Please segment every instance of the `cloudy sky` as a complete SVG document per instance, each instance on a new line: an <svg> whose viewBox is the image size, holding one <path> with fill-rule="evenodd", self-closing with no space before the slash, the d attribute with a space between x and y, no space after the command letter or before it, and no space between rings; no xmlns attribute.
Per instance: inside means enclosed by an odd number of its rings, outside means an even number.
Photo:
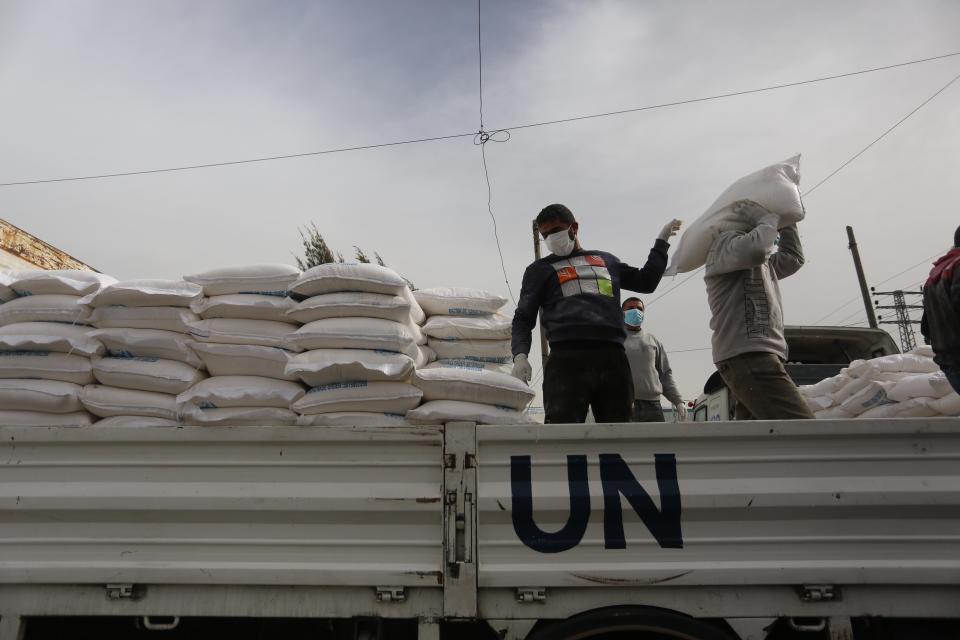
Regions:
<svg viewBox="0 0 960 640"><path fill-rule="evenodd" d="M0 0L0 183L234 160L469 132L478 129L476 4L469 0L184 1ZM173 277L217 266L255 262L289 262L300 248L298 226L314 221L332 245L347 254L354 243L376 252L421 287L452 285L479 287L507 294L494 241L479 150L468 137L444 141L195 171L0 188L0 216L117 278ZM487 129L655 104L808 79L960 51L960 4L954 0L872 0L788 2L547 1L483 0L484 112ZM801 151L803 184L811 187L960 73L960 57L749 96L513 132L510 142L487 145L493 202L509 278L515 293L532 254L530 221L545 204L565 202L579 216L584 246L610 251L629 263L642 263L657 232L672 216L692 221L736 178ZM960 215L960 80L811 196L801 232L809 263L783 286L788 323L814 323L858 295L843 226L856 228L869 282L877 283L948 248ZM699 275L649 308L648 327L666 344L684 396L695 398L711 368L706 297ZM823 320L849 325L865 318L854 302ZM923 279L922 264L883 285L908 288Z"/></svg>

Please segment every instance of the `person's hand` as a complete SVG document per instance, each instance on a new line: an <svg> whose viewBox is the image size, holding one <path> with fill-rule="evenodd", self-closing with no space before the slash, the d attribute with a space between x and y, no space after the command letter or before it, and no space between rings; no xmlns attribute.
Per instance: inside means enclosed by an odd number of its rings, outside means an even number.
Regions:
<svg viewBox="0 0 960 640"><path fill-rule="evenodd" d="M676 421L681 422L685 421L688 413L686 404L684 402L680 402L680 403L673 405L674 413Z"/></svg>
<svg viewBox="0 0 960 640"><path fill-rule="evenodd" d="M735 203L732 208L733 212L742 219L749 222L755 227L761 224L767 224L777 229L779 221L779 217L761 205L751 200L742 200Z"/></svg>
<svg viewBox="0 0 960 640"><path fill-rule="evenodd" d="M528 361L528 358L526 354L517 354L514 358L514 364L511 373L512 376L524 382L529 384L532 377L532 368Z"/></svg>
<svg viewBox="0 0 960 640"><path fill-rule="evenodd" d="M674 219L664 226L657 238L661 240L668 241L670 237L675 236L680 229L683 222L679 219Z"/></svg>

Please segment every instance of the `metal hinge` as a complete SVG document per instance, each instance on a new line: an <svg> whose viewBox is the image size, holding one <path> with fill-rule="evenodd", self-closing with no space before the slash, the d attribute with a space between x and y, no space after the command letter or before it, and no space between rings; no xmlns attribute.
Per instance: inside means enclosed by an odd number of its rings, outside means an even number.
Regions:
<svg viewBox="0 0 960 640"><path fill-rule="evenodd" d="M821 602L836 601L840 599L840 590L834 585L803 585L798 588L799 598L804 602Z"/></svg>
<svg viewBox="0 0 960 640"><path fill-rule="evenodd" d="M405 587L395 586L378 586L376 589L376 597L378 601L386 603L395 602L404 602L406 598Z"/></svg>
<svg viewBox="0 0 960 640"><path fill-rule="evenodd" d="M546 589L543 587L536 587L518 588L516 591L516 600L521 603L546 602Z"/></svg>
<svg viewBox="0 0 960 640"><path fill-rule="evenodd" d="M105 585L106 594L108 599L117 600L125 599L134 600L138 599L141 595L135 587L135 585L126 583L122 584L109 584Z"/></svg>

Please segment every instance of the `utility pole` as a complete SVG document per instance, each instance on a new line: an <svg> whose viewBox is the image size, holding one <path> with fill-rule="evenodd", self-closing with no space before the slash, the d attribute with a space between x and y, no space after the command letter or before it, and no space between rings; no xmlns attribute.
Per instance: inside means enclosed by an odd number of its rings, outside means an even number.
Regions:
<svg viewBox="0 0 960 640"><path fill-rule="evenodd" d="M871 304L865 276L853 230L851 226L847 226L846 229L849 242L849 248L852 254L862 296L868 323L871 328L878 328L878 322Z"/></svg>
<svg viewBox="0 0 960 640"><path fill-rule="evenodd" d="M887 292L877 292L872 288L874 296L892 296L894 305L880 305L879 300L875 301L876 309L891 309L895 311L896 320L881 320L880 324L897 324L900 334L901 350L906 352L916 348L916 340L913 325L921 322L910 317L910 309L923 309L923 304L907 304L906 296L922 296L922 291L914 292L898 290Z"/></svg>
<svg viewBox="0 0 960 640"><path fill-rule="evenodd" d="M545 370L549 353L549 349L542 320L542 311L539 319L542 367L545 372ZM535 259L539 260L541 257L540 238L538 226L535 218L532 222L532 227L534 250Z"/></svg>

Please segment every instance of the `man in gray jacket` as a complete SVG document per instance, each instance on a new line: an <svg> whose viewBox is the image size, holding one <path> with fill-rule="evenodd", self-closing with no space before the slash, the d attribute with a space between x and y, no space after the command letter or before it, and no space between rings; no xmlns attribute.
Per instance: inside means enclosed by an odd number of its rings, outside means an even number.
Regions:
<svg viewBox="0 0 960 640"><path fill-rule="evenodd" d="M754 228L748 232L731 230L719 232L712 244L706 263L705 275L711 319L713 359L721 376L737 401L736 416L737 420L810 419L815 418L783 367L788 355L785 337L781 294L778 281L798 272L804 260L796 224L777 230L779 217L758 204L743 200L734 205L734 212ZM779 234L779 250L775 249Z"/></svg>
<svg viewBox="0 0 960 640"><path fill-rule="evenodd" d="M661 342L652 333L643 330L645 309L642 301L634 296L623 301L624 322L627 333L624 347L629 362L633 380L634 398L631 422L665 422L660 400L661 395L667 398L673 406L675 418L682 422L686 416L686 408L673 377L667 354Z"/></svg>

